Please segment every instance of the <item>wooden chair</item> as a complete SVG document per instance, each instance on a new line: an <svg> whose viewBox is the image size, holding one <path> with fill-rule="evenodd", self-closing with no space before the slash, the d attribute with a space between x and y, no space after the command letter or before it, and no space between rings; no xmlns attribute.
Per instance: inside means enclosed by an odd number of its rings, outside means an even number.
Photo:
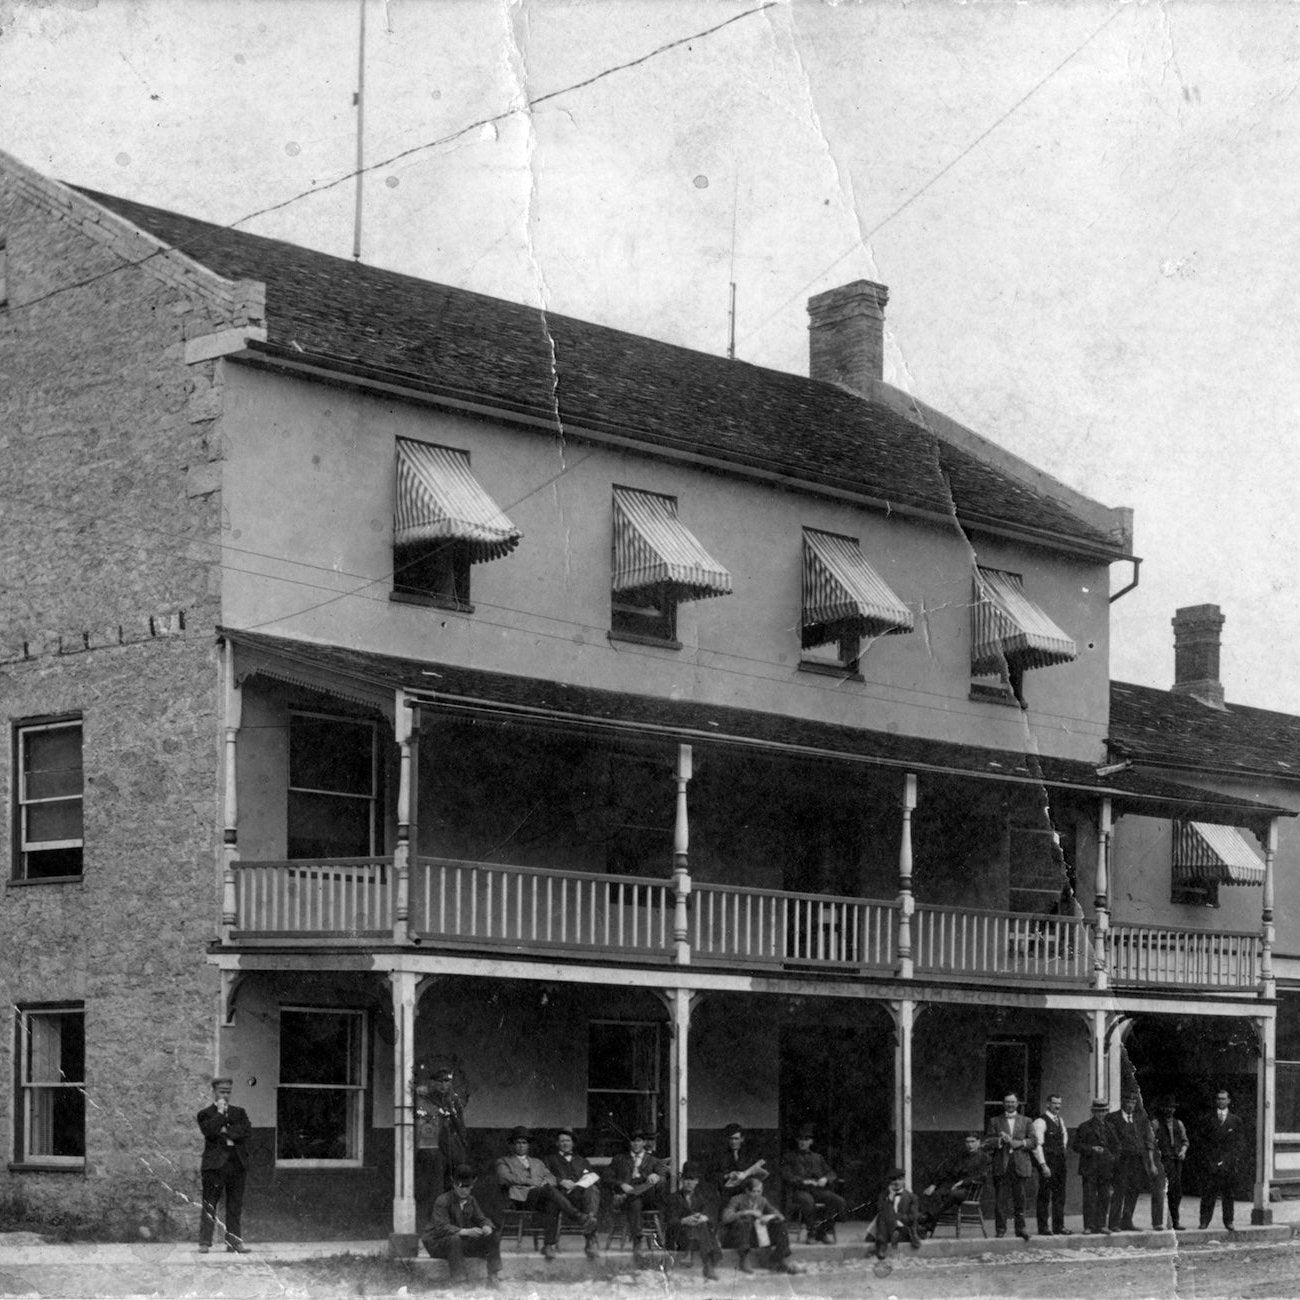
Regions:
<svg viewBox="0 0 1300 1300"><path fill-rule="evenodd" d="M522 1249L525 1235L531 1235L534 1250L540 1250L542 1245L543 1227L541 1216L535 1212L512 1207L508 1205L502 1210L501 1239L503 1243L514 1235L517 1249Z"/></svg>
<svg viewBox="0 0 1300 1300"><path fill-rule="evenodd" d="M982 1195L985 1185L983 1181L975 1181L968 1186L965 1199L941 1212L935 1219L935 1233L943 1224L952 1224L955 1229L955 1236L960 1238L963 1224L970 1225L975 1224L979 1226L984 1237L988 1237L982 1209Z"/></svg>
<svg viewBox="0 0 1300 1300"><path fill-rule="evenodd" d="M655 1209L642 1210L642 1233L650 1249L662 1251L665 1247L665 1237L662 1211ZM614 1209L610 1230L606 1239L605 1250L609 1251L616 1236L621 1250L626 1243L628 1238L628 1223L626 1213L621 1205Z"/></svg>

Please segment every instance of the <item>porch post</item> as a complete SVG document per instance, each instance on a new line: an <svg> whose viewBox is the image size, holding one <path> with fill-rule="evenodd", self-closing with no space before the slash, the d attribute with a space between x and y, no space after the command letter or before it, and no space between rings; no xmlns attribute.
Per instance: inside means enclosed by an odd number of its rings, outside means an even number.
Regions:
<svg viewBox="0 0 1300 1300"><path fill-rule="evenodd" d="M688 899L691 889L689 870L689 832L687 787L692 775L692 746L679 743L676 768L676 809L674 831L673 879L674 883L674 926L675 959L678 964L689 964L691 958L688 925Z"/></svg>
<svg viewBox="0 0 1300 1300"><path fill-rule="evenodd" d="M1256 1225L1272 1224L1273 1216L1270 1206L1270 1194L1274 1171L1275 1137L1275 1054L1276 1022L1274 1015L1256 1018L1255 1026L1260 1046L1259 1075L1257 1083L1256 1156L1256 1175L1251 1222Z"/></svg>
<svg viewBox="0 0 1300 1300"><path fill-rule="evenodd" d="M390 971L389 977L393 1002L394 1028L393 1064L394 1098L394 1171L393 1226L390 1238L390 1253L398 1256L415 1254L418 1248L414 1183L415 1169L415 1135L413 1107L415 1020L418 975L409 971Z"/></svg>
<svg viewBox="0 0 1300 1300"><path fill-rule="evenodd" d="M1107 1013L1102 1009L1095 1009L1091 1012L1092 1032L1092 1062L1093 1068L1092 1099L1108 1099L1108 1066L1106 1048L1106 1023Z"/></svg>
<svg viewBox="0 0 1300 1300"><path fill-rule="evenodd" d="M242 722L242 690L235 674L235 647L228 639L223 645L222 659L224 720L223 860L222 908L220 936L223 943L229 943L238 922L236 878L236 865L239 859L237 839L238 832L237 768L236 757L237 736Z"/></svg>
<svg viewBox="0 0 1300 1300"><path fill-rule="evenodd" d="M1276 997L1276 985L1272 965L1272 949L1275 936L1274 917L1274 893L1275 865L1278 837L1278 818L1270 818L1265 851L1261 928L1260 996L1269 999Z"/></svg>
<svg viewBox="0 0 1300 1300"><path fill-rule="evenodd" d="M915 1021L916 1003L911 999L900 999L889 1004L895 1027L895 1091L894 1104L895 1134L895 1164L904 1170L906 1185L910 1186L912 1181L912 1034Z"/></svg>
<svg viewBox="0 0 1300 1300"><path fill-rule="evenodd" d="M415 707L404 690L397 689L395 701L394 728L400 751L400 764L396 814L397 820L396 842L394 848L394 864L395 892L392 922L393 939L396 944L409 942L409 871L412 788L411 780L413 719Z"/></svg>
<svg viewBox="0 0 1300 1300"><path fill-rule="evenodd" d="M898 974L902 978L911 979L914 973L912 941L912 918L914 911L912 888L913 858L912 839L912 815L917 803L917 776L913 773L905 773L903 786L902 815L899 862Z"/></svg>
<svg viewBox="0 0 1300 1300"><path fill-rule="evenodd" d="M682 988L659 991L669 1013L670 1039L669 1084L670 1104L668 1117L671 1176L675 1183L688 1156L689 1130L688 1079L689 1036L692 1014L702 995Z"/></svg>
<svg viewBox="0 0 1300 1300"><path fill-rule="evenodd" d="M1109 902L1110 889L1109 864L1112 829L1112 804L1109 796L1104 796L1099 803L1097 826L1097 851L1094 907L1096 915L1093 987L1102 990L1108 989L1109 957L1109 931L1110 925Z"/></svg>

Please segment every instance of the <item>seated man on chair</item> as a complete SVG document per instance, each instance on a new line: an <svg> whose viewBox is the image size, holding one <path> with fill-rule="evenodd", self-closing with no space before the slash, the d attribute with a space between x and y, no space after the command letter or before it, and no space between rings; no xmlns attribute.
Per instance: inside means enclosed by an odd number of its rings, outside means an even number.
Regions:
<svg viewBox="0 0 1300 1300"><path fill-rule="evenodd" d="M824 1158L812 1150L815 1131L813 1124L803 1124L798 1131L797 1149L786 1153L782 1162L782 1179L795 1209L807 1227L808 1241L825 1243L837 1220L843 1217L846 1202L832 1189L837 1177Z"/></svg>
<svg viewBox="0 0 1300 1300"><path fill-rule="evenodd" d="M931 1183L925 1188L919 1198L918 1228L922 1236L931 1236L939 1218L943 1213L966 1200L972 1186L987 1181L992 1159L982 1148L980 1134L969 1133L965 1136L963 1149L953 1154L936 1172Z"/></svg>
<svg viewBox="0 0 1300 1300"><path fill-rule="evenodd" d="M496 1160L496 1177L507 1207L514 1210L536 1212L541 1215L543 1224L544 1255L547 1260L556 1258L560 1214L579 1220L585 1218L558 1188L554 1176L541 1161L529 1155L531 1135L527 1128L519 1126L512 1131L510 1138L512 1153Z"/></svg>
<svg viewBox="0 0 1300 1300"><path fill-rule="evenodd" d="M435 1200L431 1217L422 1239L429 1257L447 1259L452 1284L466 1280L464 1261L467 1256L482 1258L486 1261L489 1287L498 1288L501 1265L499 1233L496 1227L483 1213L472 1193L475 1174L469 1165L459 1165L452 1173L452 1190L439 1195Z"/></svg>
<svg viewBox="0 0 1300 1300"><path fill-rule="evenodd" d="M607 1178L614 1191L614 1208L623 1210L627 1219L628 1233L632 1240L634 1260L639 1257L643 1232L642 1223L643 1211L661 1209L667 1186L667 1170L665 1165L647 1149L647 1140L651 1134L644 1130L636 1130L629 1137L629 1150L614 1157L607 1171Z"/></svg>
<svg viewBox="0 0 1300 1300"><path fill-rule="evenodd" d="M722 1258L716 1230L717 1204L701 1181L702 1169L698 1164L687 1160L682 1169L679 1190L667 1196L666 1225L667 1244L672 1250L697 1249L702 1257L704 1280L717 1280L716 1266Z"/></svg>
<svg viewBox="0 0 1300 1300"><path fill-rule="evenodd" d="M784 1217L763 1195L763 1180L755 1175L748 1178L741 1193L732 1197L723 1212L724 1244L738 1250L738 1267L741 1272L752 1273L747 1257L755 1249L766 1249L767 1264L774 1272L799 1273L804 1270L790 1261L791 1250Z"/></svg>
<svg viewBox="0 0 1300 1300"><path fill-rule="evenodd" d="M918 1227L918 1201L916 1195L905 1187L904 1171L896 1168L890 1171L888 1186L878 1199L876 1216L868 1227L866 1238L869 1245L874 1245L874 1251L878 1259L884 1259L889 1247L899 1242L906 1235L913 1249L920 1249L921 1243Z"/></svg>
<svg viewBox="0 0 1300 1300"><path fill-rule="evenodd" d="M740 1192L748 1178L754 1176L765 1179L770 1175L765 1160L747 1141L744 1131L738 1123L730 1123L723 1129L726 1145L712 1172L713 1178L723 1202Z"/></svg>
<svg viewBox="0 0 1300 1300"><path fill-rule="evenodd" d="M575 1151L574 1135L571 1129L561 1129L556 1138L557 1151L546 1160L546 1166L562 1193L580 1213L585 1241L585 1252L588 1258L596 1258L599 1254L596 1235L601 1196L599 1186L599 1176L586 1159Z"/></svg>

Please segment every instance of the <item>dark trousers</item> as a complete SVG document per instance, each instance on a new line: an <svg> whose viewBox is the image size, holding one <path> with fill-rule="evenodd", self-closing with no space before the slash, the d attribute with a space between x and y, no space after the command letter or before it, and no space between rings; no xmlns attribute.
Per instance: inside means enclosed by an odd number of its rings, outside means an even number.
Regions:
<svg viewBox="0 0 1300 1300"><path fill-rule="evenodd" d="M845 1210L845 1200L837 1194L823 1187L803 1187L792 1190L790 1198L794 1210L807 1227L810 1237L820 1236L838 1220L843 1218Z"/></svg>
<svg viewBox="0 0 1300 1300"><path fill-rule="evenodd" d="M509 1200L509 1207L539 1213L542 1217L544 1245L557 1245L560 1214L570 1217L580 1217L578 1212L564 1194L551 1184L530 1188L526 1200Z"/></svg>
<svg viewBox="0 0 1300 1300"><path fill-rule="evenodd" d="M218 1214L218 1206L224 1196L225 1222L225 1241L228 1246L242 1244L242 1208L246 1171L237 1160L230 1158L222 1168L201 1170L202 1204L199 1237L199 1246L211 1246Z"/></svg>
<svg viewBox="0 0 1300 1300"><path fill-rule="evenodd" d="M1065 1154L1061 1154L1050 1161L1050 1175L1039 1169L1036 1200L1036 1211L1038 1232L1043 1235L1064 1232L1064 1224L1067 1168Z"/></svg>
<svg viewBox="0 0 1300 1300"><path fill-rule="evenodd" d="M1199 1224L1200 1228L1208 1228L1213 1217L1216 1199L1221 1198L1222 1204L1222 1218L1225 1228L1232 1228L1234 1220L1233 1177L1232 1172L1223 1167L1207 1170L1204 1183L1205 1191L1201 1198Z"/></svg>
<svg viewBox="0 0 1300 1300"><path fill-rule="evenodd" d="M643 1232L642 1223L643 1211L660 1209L661 1199L659 1192L659 1185L656 1184L646 1191L635 1195L622 1195L621 1202L615 1199L615 1209L621 1208L626 1215L628 1234L632 1241L634 1249L639 1245Z"/></svg>
<svg viewBox="0 0 1300 1300"><path fill-rule="evenodd" d="M672 1250L684 1250L693 1248L699 1252L704 1263L714 1264L721 1258L721 1251L715 1226L710 1222L696 1225L675 1224L669 1226L668 1233L670 1239L666 1244Z"/></svg>
<svg viewBox="0 0 1300 1300"><path fill-rule="evenodd" d="M501 1271L500 1243L499 1234L495 1231L488 1237L465 1238L458 1236L449 1236L436 1240L424 1239L425 1248L430 1257L448 1260L450 1276L454 1280L462 1279L465 1274L464 1259L468 1257L485 1259L489 1276L495 1275Z"/></svg>
<svg viewBox="0 0 1300 1300"><path fill-rule="evenodd" d="M1090 1233L1100 1233L1108 1226L1108 1215L1112 1196L1111 1175L1107 1174L1084 1175L1082 1179L1084 1231Z"/></svg>
<svg viewBox="0 0 1300 1300"><path fill-rule="evenodd" d="M1143 1179L1143 1163L1141 1155L1120 1155L1114 1172L1109 1217L1109 1226L1112 1230L1131 1229L1134 1225L1134 1215Z"/></svg>
<svg viewBox="0 0 1300 1300"><path fill-rule="evenodd" d="M995 1197L995 1231L1000 1235L1005 1234L1007 1226L1007 1202L1010 1201L1016 1232L1025 1230L1026 1190L1027 1179L1009 1170L1001 1175L994 1175L993 1182Z"/></svg>
<svg viewBox="0 0 1300 1300"><path fill-rule="evenodd" d="M586 1217L599 1218L601 1195L598 1183L585 1187L574 1187L567 1190L561 1189L562 1194L568 1201L579 1219Z"/></svg>
<svg viewBox="0 0 1300 1300"><path fill-rule="evenodd" d="M1182 1196L1182 1185L1181 1180L1183 1168L1183 1161L1170 1158L1165 1164L1165 1170L1167 1182L1167 1201L1171 1228L1180 1228L1179 1212Z"/></svg>
<svg viewBox="0 0 1300 1300"><path fill-rule="evenodd" d="M755 1221L748 1216L727 1225L724 1231L724 1243L729 1247L737 1249L742 1257L758 1247ZM767 1261L769 1265L776 1266L791 1254L787 1227L784 1221L774 1220L765 1224L770 1244Z"/></svg>
<svg viewBox="0 0 1300 1300"><path fill-rule="evenodd" d="M415 1154L414 1186L417 1211L417 1223L427 1223L431 1213L434 1200L449 1188L449 1171L444 1153L436 1148L418 1148Z"/></svg>

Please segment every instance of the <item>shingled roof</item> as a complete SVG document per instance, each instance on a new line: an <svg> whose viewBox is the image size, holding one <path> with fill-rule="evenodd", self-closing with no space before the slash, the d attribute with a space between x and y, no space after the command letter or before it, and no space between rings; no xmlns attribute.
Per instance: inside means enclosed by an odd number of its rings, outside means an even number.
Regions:
<svg viewBox="0 0 1300 1300"><path fill-rule="evenodd" d="M965 528L1009 530L1049 547L1083 550L1106 560L1125 554L1123 546L1056 500L914 423L882 402L868 401L831 384L715 356L561 315L365 265L74 186L87 197L224 277L265 282L268 339L254 349L320 359L360 374L400 376L426 393L489 405L495 410L618 435L655 446L696 453L875 498L891 507L956 518Z"/></svg>
<svg viewBox="0 0 1300 1300"><path fill-rule="evenodd" d="M1267 777L1287 781L1300 781L1300 716L1228 703L1223 710L1207 706L1189 695L1123 682L1111 682L1109 744L1116 755L1159 766Z"/></svg>

